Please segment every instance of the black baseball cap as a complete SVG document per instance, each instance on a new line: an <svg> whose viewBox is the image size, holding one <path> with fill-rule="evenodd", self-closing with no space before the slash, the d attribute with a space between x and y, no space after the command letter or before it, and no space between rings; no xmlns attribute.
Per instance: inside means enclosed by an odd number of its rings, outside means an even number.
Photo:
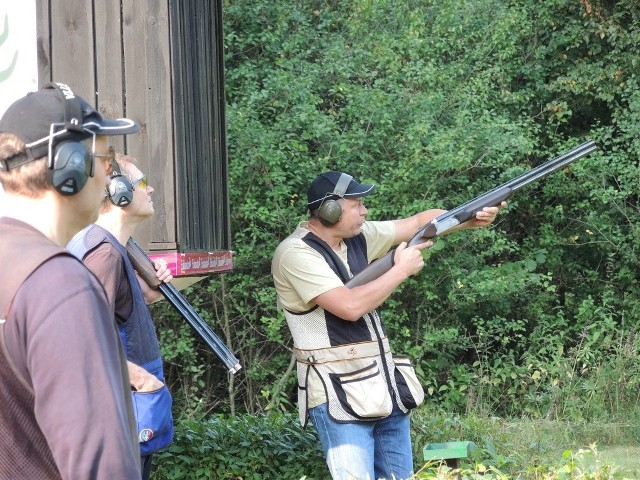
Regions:
<svg viewBox="0 0 640 480"><path fill-rule="evenodd" d="M0 169L12 168L48 155L50 148L63 141L82 141L94 135L119 135L135 133L140 130L140 124L127 118L115 119L105 119L85 100L75 94L68 85L60 83L49 83L36 92L32 92L14 102L6 111L0 120L0 133L10 133L19 137L26 146L26 152L0 162Z"/></svg>
<svg viewBox="0 0 640 480"><path fill-rule="evenodd" d="M362 184L348 174L337 171L328 171L315 178L311 183L307 191L308 205L309 210L314 210L320 207L323 201L327 199L348 198L359 198L373 193L376 185ZM342 188L336 189L339 183L344 182ZM344 189L344 184L346 184L343 195L339 190Z"/></svg>

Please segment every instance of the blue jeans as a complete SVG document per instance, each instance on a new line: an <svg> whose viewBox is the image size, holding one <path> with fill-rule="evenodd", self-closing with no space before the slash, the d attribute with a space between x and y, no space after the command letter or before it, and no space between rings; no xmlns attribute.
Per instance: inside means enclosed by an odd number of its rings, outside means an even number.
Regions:
<svg viewBox="0 0 640 480"><path fill-rule="evenodd" d="M393 480L407 479L412 476L413 466L409 415L401 412L396 406L390 416L378 421L368 422L339 423L329 417L326 403L309 409L309 416L318 433L329 469L333 480L373 480L382 479Z"/></svg>

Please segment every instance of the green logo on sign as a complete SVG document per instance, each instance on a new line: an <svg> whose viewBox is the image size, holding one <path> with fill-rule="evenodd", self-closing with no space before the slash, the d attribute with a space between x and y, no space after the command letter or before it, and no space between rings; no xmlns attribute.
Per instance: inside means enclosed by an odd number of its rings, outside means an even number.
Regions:
<svg viewBox="0 0 640 480"><path fill-rule="evenodd" d="M12 61L9 67L3 70L0 70L0 83L6 80L10 77L14 70L17 63L18 55L18 50L14 53ZM4 43L9 35L9 29L8 16L9 15L5 14L4 24L4 28L0 36L0 48Z"/></svg>

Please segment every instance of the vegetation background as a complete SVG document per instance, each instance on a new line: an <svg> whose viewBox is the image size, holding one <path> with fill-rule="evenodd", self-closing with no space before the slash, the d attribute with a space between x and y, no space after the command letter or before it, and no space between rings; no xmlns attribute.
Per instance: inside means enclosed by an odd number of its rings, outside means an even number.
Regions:
<svg viewBox="0 0 640 480"><path fill-rule="evenodd" d="M312 432L295 430L296 384L290 350L292 343L284 318L277 308L270 273L271 256L277 244L306 216L305 187L318 173L330 169L349 172L361 181L377 184L377 194L367 198L370 219L395 219L428 208L451 208L591 138L600 149L557 173L517 193L492 228L445 236L428 252L425 270L402 285L381 310L395 351L411 355L427 393L426 405L414 415L416 462L421 462L420 446L441 437L430 425L440 417L459 425L492 418L624 425L625 441L637 442L640 386L639 182L640 178L640 5L634 0L228 0L224 4L227 112L234 271L212 277L188 290L185 294L241 360L244 368L232 378L167 305L154 306L179 428L179 439L161 461L178 465L180 456L198 463L206 453L190 451L187 440L212 435L236 445L232 432L240 432L255 459L236 455L239 467L256 475L204 474L230 457L221 454L210 466L181 464L170 479L191 468L188 478L299 478L313 473L311 458L319 459ZM299 454L305 470L262 474L256 465L279 449L290 465ZM491 450L477 429L453 432L447 427L441 436L477 436L486 453ZM271 428L291 428L291 435L268 437Z"/></svg>

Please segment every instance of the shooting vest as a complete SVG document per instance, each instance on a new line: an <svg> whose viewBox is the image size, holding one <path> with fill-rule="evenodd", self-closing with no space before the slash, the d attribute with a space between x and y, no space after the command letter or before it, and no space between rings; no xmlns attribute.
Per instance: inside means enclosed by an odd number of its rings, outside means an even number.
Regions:
<svg viewBox="0 0 640 480"><path fill-rule="evenodd" d="M285 310L285 317L293 336L297 363L299 413L301 424L306 425L308 419L307 382L311 369L315 372L322 382L326 393L329 414L336 422L375 421L390 415L395 404L405 413L421 404L424 397L423 390L407 357L392 354L381 318L376 309L354 322L344 320L317 306L308 311L297 313ZM321 254L333 271L345 282L350 278L348 271L340 258L323 240L310 232L302 238L303 242ZM363 234L344 240L347 246L347 262L352 273L356 273L367 267L366 240Z"/></svg>
<svg viewBox="0 0 640 480"><path fill-rule="evenodd" d="M131 290L133 301L132 311L128 319L118 326L126 353L127 359L140 366L157 376L155 372L159 371L162 376L162 363L160 357L160 351L154 326L149 309L145 302L139 300L144 298L143 293L133 267L129 260L126 250L112 234L103 228L95 224L89 226L74 236L67 247L71 253L81 260L90 252L103 243L109 243L120 253Z"/></svg>
<svg viewBox="0 0 640 480"><path fill-rule="evenodd" d="M12 461L0 463L0 476L14 474L18 465L25 478L61 478L47 442L38 425L33 412L34 406L34 395L32 390L14 369L13 363L9 357L5 341L4 325L8 317L12 301L24 281L44 262L57 255L70 255L65 250L56 245L39 232L32 228L15 224L11 220L2 218L0 222L0 262L5 267L0 277L0 356L0 400L3 404L10 403L12 408L0 408L0 432L9 432L19 430L24 432L19 445L14 442L12 435L0 435L0 449L7 454L4 458L24 459L16 466ZM21 251L29 253L16 261L15 254ZM35 459L29 463L28 458ZM22 452L29 452L27 456Z"/></svg>
<svg viewBox="0 0 640 480"><path fill-rule="evenodd" d="M133 300L131 313L128 319L118 327L128 360L143 368L164 383L163 364L156 332L149 308L144 300L144 296L133 266L130 261L125 247L109 232L100 226L94 224L87 227L74 236L66 247L78 258L83 259L90 252L103 243L109 243L118 251L123 261ZM173 438L172 399L166 385L159 390L154 392L132 392L134 408L138 425L138 438L142 455L148 455L171 444Z"/></svg>

